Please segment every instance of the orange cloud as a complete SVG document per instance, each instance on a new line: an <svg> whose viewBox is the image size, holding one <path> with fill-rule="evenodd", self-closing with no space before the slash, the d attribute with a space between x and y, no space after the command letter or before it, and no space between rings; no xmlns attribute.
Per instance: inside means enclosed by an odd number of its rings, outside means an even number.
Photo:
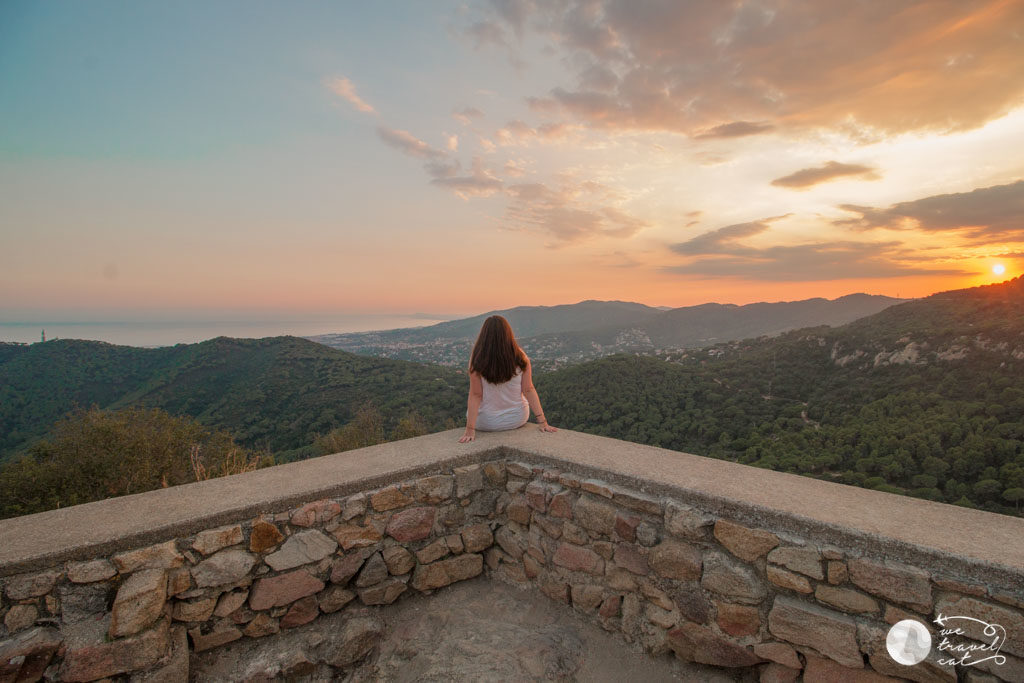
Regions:
<svg viewBox="0 0 1024 683"><path fill-rule="evenodd" d="M637 3L626 0L573 0L563 3L538 3L523 7L513 28L498 12L488 24L494 44L512 46L505 33L532 29L552 38L567 63L578 65L576 82L527 99L536 112L567 115L594 128L674 131L708 138L748 133L752 120L778 126L821 126L891 133L916 130L954 131L975 128L1024 104L1024 3L1004 0L934 0L912 3L851 3L846 0L793 3L771 0L754 4L701 0L683 3Z"/></svg>

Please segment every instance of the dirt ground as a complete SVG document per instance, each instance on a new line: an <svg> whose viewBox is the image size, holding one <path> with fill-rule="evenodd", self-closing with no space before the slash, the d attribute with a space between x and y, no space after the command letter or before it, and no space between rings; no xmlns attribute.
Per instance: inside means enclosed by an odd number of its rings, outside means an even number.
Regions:
<svg viewBox="0 0 1024 683"><path fill-rule="evenodd" d="M310 624L257 640L247 639L191 657L191 679L195 681L392 681L400 683L427 681L541 681L630 682L683 681L690 683L731 683L757 680L754 671L742 672L685 663L668 654L656 658L635 650L617 634L607 632L567 606L558 604L536 591L514 587L498 581L478 578L441 589L433 595L412 595L376 612L384 626L384 634L360 667L342 672L325 664L312 653L331 646L330 637L345 621L347 612L322 616Z"/></svg>

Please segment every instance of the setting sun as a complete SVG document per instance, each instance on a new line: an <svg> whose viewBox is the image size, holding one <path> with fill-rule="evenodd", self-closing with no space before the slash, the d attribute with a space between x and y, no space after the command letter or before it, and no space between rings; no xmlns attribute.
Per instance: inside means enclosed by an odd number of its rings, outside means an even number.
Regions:
<svg viewBox="0 0 1024 683"><path fill-rule="evenodd" d="M1003 275L1005 272L1005 266L1002 264L996 264L992 266L992 272L996 275Z"/></svg>

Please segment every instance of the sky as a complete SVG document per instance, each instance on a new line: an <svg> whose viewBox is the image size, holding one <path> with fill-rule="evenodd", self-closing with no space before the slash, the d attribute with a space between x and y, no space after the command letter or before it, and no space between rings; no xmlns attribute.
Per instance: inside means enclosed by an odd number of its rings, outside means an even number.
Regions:
<svg viewBox="0 0 1024 683"><path fill-rule="evenodd" d="M557 305L589 299L634 301L659 306L791 300L861 292L907 297L1001 281L1024 272L1024 0L865 1L484 0L465 2L49 1L4 0L0 5L0 321L23 319L296 315L343 311L468 315L521 305Z"/></svg>

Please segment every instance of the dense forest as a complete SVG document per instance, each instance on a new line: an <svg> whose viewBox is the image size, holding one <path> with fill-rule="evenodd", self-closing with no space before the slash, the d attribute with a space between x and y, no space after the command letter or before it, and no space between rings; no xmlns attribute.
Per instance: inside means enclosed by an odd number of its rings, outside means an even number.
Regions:
<svg viewBox="0 0 1024 683"><path fill-rule="evenodd" d="M201 343L154 349L115 346L101 342L62 340L30 345L0 344L0 462L46 435L57 420L76 407L116 409L133 406L161 408L173 414L193 417L204 424L226 429L246 448L274 452L279 462L318 454L312 444L316 438L353 420L358 410L369 402L381 411L389 431L414 413L431 431L444 430L452 419L465 419L465 375L449 368L360 356L294 337L281 337L256 340L220 338Z"/></svg>
<svg viewBox="0 0 1024 683"><path fill-rule="evenodd" d="M617 355L534 376L548 416L557 426L851 484L1010 514L1020 514L1024 495L1024 290L1024 278L999 285L949 292L898 305L841 327L819 327L699 349L660 349L649 355ZM95 405L108 411L157 408L223 431L251 456L282 462L463 425L468 380L463 372L438 366L353 355L293 337L256 340L220 339L162 349L137 349L94 342L63 341L29 345L0 345L0 457L16 460L0 469L0 486L20 487L33 462L65 462L45 454L68 425L60 420L70 411Z"/></svg>

